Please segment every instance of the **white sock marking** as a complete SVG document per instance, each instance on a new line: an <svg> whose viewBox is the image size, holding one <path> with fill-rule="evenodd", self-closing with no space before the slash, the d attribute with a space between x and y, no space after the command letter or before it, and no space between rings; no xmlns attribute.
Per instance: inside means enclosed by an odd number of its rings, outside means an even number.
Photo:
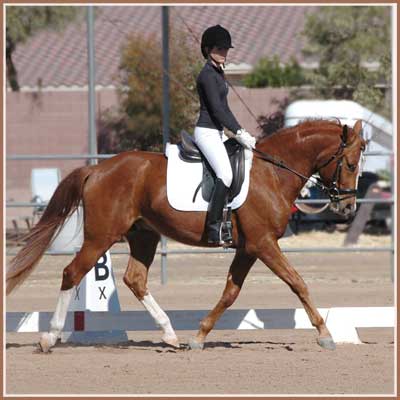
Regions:
<svg viewBox="0 0 400 400"><path fill-rule="evenodd" d="M70 301L73 293L73 288L67 290L61 290L59 296L57 304L56 309L50 322L50 329L49 334L51 338L52 345L54 345L62 330L64 326Z"/></svg>
<svg viewBox="0 0 400 400"><path fill-rule="evenodd" d="M162 328L163 332L169 337L177 337L173 329L169 318L165 312L161 308L157 303L150 293L146 294L141 301L144 307L150 314L158 325Z"/></svg>

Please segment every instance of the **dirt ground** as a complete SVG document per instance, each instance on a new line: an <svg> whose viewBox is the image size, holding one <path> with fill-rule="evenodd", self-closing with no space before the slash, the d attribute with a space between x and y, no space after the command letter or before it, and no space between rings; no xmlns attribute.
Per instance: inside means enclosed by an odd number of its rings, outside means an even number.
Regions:
<svg viewBox="0 0 400 400"><path fill-rule="evenodd" d="M338 345L335 352L324 350L316 344L316 330L216 330L210 333L204 351L190 351L185 344L195 331L176 331L182 343L181 349L175 350L161 343L161 333L156 331L128 332L129 343L111 346L93 346L58 344L51 354L37 354L36 347L40 334L24 334L10 333L6 335L6 394L198 394L394 394L394 333L392 328L358 329L363 345ZM314 253L310 254L286 253L289 259L306 282L317 307L350 306L394 306L394 291L390 276L390 255L386 253L359 253ZM152 294L165 310L212 309L222 293L232 254L196 255L168 255L168 284L163 286L160 281L160 257L157 256L150 272L149 285ZM45 256L36 270L19 290L6 300L7 311L54 311L63 269L71 258L67 256ZM297 297L261 263L257 262L252 269L233 308L283 308L302 307ZM281 247L312 247L334 245L340 246L343 240L341 234L311 233L281 240ZM141 306L121 280L127 263L127 255L113 255L112 262L122 310L142 310ZM386 246L391 242L389 237L363 235L360 246ZM172 243L168 247L182 247Z"/></svg>

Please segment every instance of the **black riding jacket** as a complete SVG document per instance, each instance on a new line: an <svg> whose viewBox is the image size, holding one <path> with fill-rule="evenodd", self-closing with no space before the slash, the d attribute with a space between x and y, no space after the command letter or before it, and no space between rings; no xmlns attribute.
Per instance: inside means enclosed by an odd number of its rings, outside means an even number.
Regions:
<svg viewBox="0 0 400 400"><path fill-rule="evenodd" d="M235 134L241 127L232 113L227 103L228 87L223 70L214 66L209 59L202 69L197 79L197 89L200 100L200 114L196 126L216 129L222 131L224 126Z"/></svg>

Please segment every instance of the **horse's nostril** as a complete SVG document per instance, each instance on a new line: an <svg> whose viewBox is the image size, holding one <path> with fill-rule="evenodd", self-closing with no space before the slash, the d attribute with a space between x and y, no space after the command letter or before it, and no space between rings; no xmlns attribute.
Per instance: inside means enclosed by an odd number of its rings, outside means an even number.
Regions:
<svg viewBox="0 0 400 400"><path fill-rule="evenodd" d="M356 209L355 205L354 205L350 203L349 204L345 204L347 205L343 208L346 210L348 210L352 212L355 211L355 207Z"/></svg>

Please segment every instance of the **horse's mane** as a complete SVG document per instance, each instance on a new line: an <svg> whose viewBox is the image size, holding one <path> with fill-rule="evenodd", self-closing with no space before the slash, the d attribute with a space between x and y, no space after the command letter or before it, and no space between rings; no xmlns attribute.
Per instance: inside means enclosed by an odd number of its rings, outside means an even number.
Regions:
<svg viewBox="0 0 400 400"><path fill-rule="evenodd" d="M284 134L292 134L300 129L312 128L316 128L320 125L330 125L333 127L342 127L340 120L336 118L329 119L317 118L307 118L296 125L288 127L283 127L268 135L261 138L258 142L263 142L270 139L275 138Z"/></svg>
<svg viewBox="0 0 400 400"><path fill-rule="evenodd" d="M333 117L325 119L326 118L312 118L310 117L300 122L297 126L312 126L320 124L324 124L337 126L341 127L342 126L339 118Z"/></svg>

